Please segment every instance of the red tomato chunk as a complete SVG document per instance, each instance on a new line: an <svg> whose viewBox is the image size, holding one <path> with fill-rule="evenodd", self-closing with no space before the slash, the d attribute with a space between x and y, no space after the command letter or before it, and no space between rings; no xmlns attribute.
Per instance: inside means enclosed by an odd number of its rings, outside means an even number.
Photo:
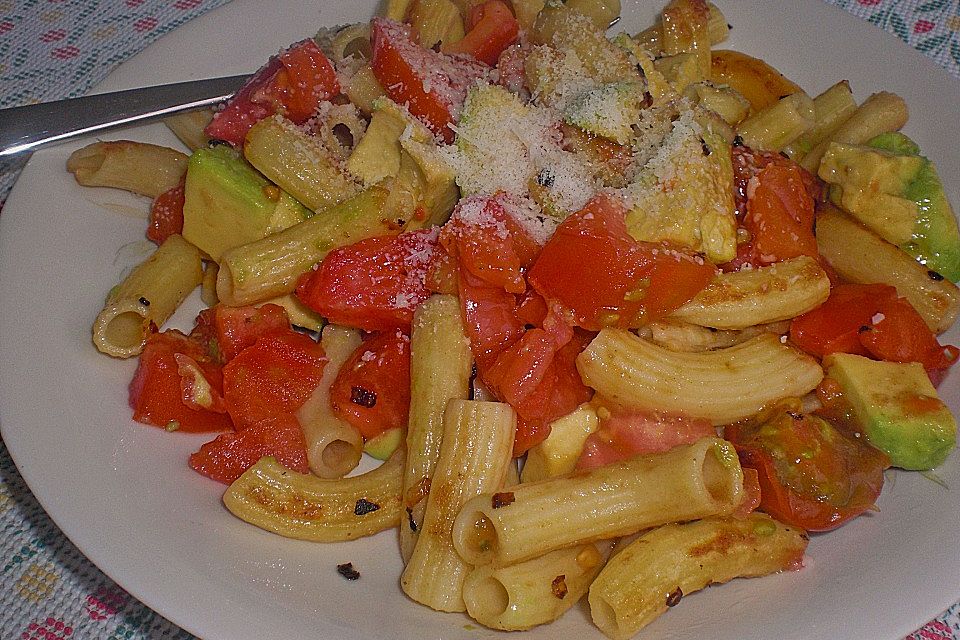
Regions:
<svg viewBox="0 0 960 640"><path fill-rule="evenodd" d="M330 394L331 407L334 413L357 428L367 441L390 429L406 427L410 402L410 338L400 331L388 331L372 336L364 341L341 368L331 387Z"/></svg>
<svg viewBox="0 0 960 640"><path fill-rule="evenodd" d="M319 383L327 360L322 347L309 337L291 330L269 333L259 338L254 345L243 350L223 368L223 395L228 411L239 431L281 414L294 412L308 399Z"/></svg>
<svg viewBox="0 0 960 640"><path fill-rule="evenodd" d="M189 457L189 466L203 475L226 484L232 483L264 456L274 456L283 467L302 473L309 473L305 442L301 427L295 416L289 413L281 413L261 421L235 433L222 434L204 445Z"/></svg>
<svg viewBox="0 0 960 640"><path fill-rule="evenodd" d="M183 381L177 359L178 353L186 356L196 363L213 392L219 396L222 392L222 378L220 366L210 358L202 344L176 331L151 334L140 357L138 367L129 387L129 402L133 412L133 419L142 423L189 432L204 432L229 431L234 429L230 419L225 413L186 404L192 396L185 400Z"/></svg>
<svg viewBox="0 0 960 640"><path fill-rule="evenodd" d="M409 108L411 114L420 120L437 136L447 143L453 142L454 133L450 126L458 121L468 89L479 79L488 79L491 68L467 55L446 55L422 47L414 41L409 25L378 17L372 20L372 69L378 81L392 100Z"/></svg>
<svg viewBox="0 0 960 640"><path fill-rule="evenodd" d="M369 238L348 246L335 249L326 256L317 269L302 276L297 287L297 296L305 305L327 318L330 322L371 331L409 328L415 307L432 294L425 283L437 245L438 233L436 229L425 229L391 236Z"/></svg>

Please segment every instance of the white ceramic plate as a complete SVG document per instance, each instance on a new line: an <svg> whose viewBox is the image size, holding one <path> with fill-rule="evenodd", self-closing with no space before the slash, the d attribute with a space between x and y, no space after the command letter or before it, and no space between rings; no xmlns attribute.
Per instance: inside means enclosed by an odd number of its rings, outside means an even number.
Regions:
<svg viewBox="0 0 960 640"><path fill-rule="evenodd" d="M5 441L26 481L57 524L90 559L132 594L174 622L208 640L287 638L483 638L497 635L474 627L465 616L434 613L407 600L396 585L401 567L393 534L332 546L282 539L234 519L219 502L224 487L189 470L185 458L207 437L190 437L132 423L125 390L136 364L100 356L90 343L90 326L108 289L141 253L146 203L116 192L80 189L63 169L65 160L77 144L36 153L11 195L0 219L0 421ZM939 474L954 490L945 489L915 474L894 474L879 501L881 512L860 518L830 534L813 538L804 570L757 580L738 581L693 595L641 633L641 637L729 640L764 637L818 639L896 639L916 629L960 597L960 498L960 456L954 453ZM947 177L950 200L960 205L960 159L954 146L960 138L960 85L913 50L869 25L817 1L775 3L727 0L721 4L734 28L730 46L766 58L814 95L840 79L849 79L860 98L883 88L905 95L914 114L907 129ZM117 71L100 90L253 71L270 54L322 25L367 19L373 3L237 0L171 33ZM555 624L529 634L531 638L600 637L580 607ZM632 31L651 23L660 1L639 6L627 0L625 26ZM175 144L163 127L155 125L108 136ZM954 372L942 389L955 412L960 409L960 377ZM336 564L349 561L363 574L360 580L348 583L335 572ZM189 313L175 320L189 327Z"/></svg>

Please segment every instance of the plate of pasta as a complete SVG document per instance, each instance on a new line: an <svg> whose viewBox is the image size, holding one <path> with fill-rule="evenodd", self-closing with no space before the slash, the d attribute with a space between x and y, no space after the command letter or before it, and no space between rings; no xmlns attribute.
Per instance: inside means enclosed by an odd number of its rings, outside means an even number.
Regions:
<svg viewBox="0 0 960 640"><path fill-rule="evenodd" d="M960 236L949 202L959 203L960 84L901 42L823 2L673 1L661 6L593 0L424 0L357 3L236 0L170 33L116 71L100 91L260 70L224 108L36 152L0 216L0 429L27 484L64 533L104 572L151 608L205 640L259 638L493 638L497 629L523 631L525 637L902 638L957 600L960 568L960 456L956 451L957 378Z"/></svg>

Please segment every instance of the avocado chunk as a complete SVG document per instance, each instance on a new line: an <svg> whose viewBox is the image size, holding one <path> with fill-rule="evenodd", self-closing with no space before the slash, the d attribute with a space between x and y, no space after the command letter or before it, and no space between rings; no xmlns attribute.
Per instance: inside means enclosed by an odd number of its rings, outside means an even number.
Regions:
<svg viewBox="0 0 960 640"><path fill-rule="evenodd" d="M554 421L550 426L550 432L547 438L529 450L521 475L522 482L531 482L556 477L573 471L580 456L587 438L599 428L599 419L595 410L588 404L583 404L574 411Z"/></svg>
<svg viewBox="0 0 960 640"><path fill-rule="evenodd" d="M610 139L620 144L628 144L634 135L632 126L639 118L644 105L644 86L638 82L619 82L607 84L581 92L573 98L563 111L563 117L566 122L587 132Z"/></svg>
<svg viewBox="0 0 960 640"><path fill-rule="evenodd" d="M183 237L217 261L230 248L257 240L304 220L312 213L291 196L274 185L258 172L235 151L225 146L195 150L188 163L185 186Z"/></svg>
<svg viewBox="0 0 960 640"><path fill-rule="evenodd" d="M934 164L919 154L919 147L905 135L895 132L877 136L864 145L831 144L820 163L819 176L831 185L830 199L886 240L896 245L930 269L953 281L960 281L960 231Z"/></svg>
<svg viewBox="0 0 960 640"><path fill-rule="evenodd" d="M383 432L365 442L363 448L364 452L378 460L387 460L399 446L403 443L406 433L405 429L398 427L394 427Z"/></svg>
<svg viewBox="0 0 960 640"><path fill-rule="evenodd" d="M956 422L951 412L938 396L925 371L920 363L901 363L878 361L852 354L836 353L825 357L824 364L828 376L838 382L844 395L851 405L869 443L887 454L893 466L911 470L929 470L943 463L956 444Z"/></svg>
<svg viewBox="0 0 960 640"><path fill-rule="evenodd" d="M632 204L626 218L628 232L635 240L654 242L669 241L704 254L717 265L732 260L736 254L736 223L733 192L730 186L733 182L731 146L709 123L701 123L693 110L682 110L677 118L672 121L669 132L626 190L627 198ZM675 176L684 176L684 180L677 180Z"/></svg>

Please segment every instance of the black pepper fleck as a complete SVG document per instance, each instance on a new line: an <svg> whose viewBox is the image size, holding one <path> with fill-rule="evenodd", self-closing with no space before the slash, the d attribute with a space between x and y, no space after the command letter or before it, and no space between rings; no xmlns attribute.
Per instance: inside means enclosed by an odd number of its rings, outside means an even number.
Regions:
<svg viewBox="0 0 960 640"><path fill-rule="evenodd" d="M733 146L744 146L744 142L742 136L738 135L736 135L733 140Z"/></svg>
<svg viewBox="0 0 960 640"><path fill-rule="evenodd" d="M349 563L339 564L337 566L337 571L340 575L346 579L351 581L356 580L360 578L360 573L354 569L352 563L348 562Z"/></svg>
<svg viewBox="0 0 960 640"><path fill-rule="evenodd" d="M938 272L933 270L928 270L927 274L930 279L936 281L940 281L944 280L944 276Z"/></svg>
<svg viewBox="0 0 960 640"><path fill-rule="evenodd" d="M371 408L375 406L377 401L377 393L359 386L353 386L351 389L351 396L350 400L355 404L362 406L366 408Z"/></svg>
<svg viewBox="0 0 960 640"><path fill-rule="evenodd" d="M418 531L418 527L416 523L414 518L412 509L408 507L406 510L409 528L414 533Z"/></svg>
<svg viewBox="0 0 960 640"><path fill-rule="evenodd" d="M358 516L363 516L376 511L380 509L380 505L369 501L364 498L359 498L356 502L354 510L354 514Z"/></svg>
<svg viewBox="0 0 960 640"><path fill-rule="evenodd" d="M150 307L150 301L144 297L141 296L138 301L142 305L146 307Z"/></svg>

